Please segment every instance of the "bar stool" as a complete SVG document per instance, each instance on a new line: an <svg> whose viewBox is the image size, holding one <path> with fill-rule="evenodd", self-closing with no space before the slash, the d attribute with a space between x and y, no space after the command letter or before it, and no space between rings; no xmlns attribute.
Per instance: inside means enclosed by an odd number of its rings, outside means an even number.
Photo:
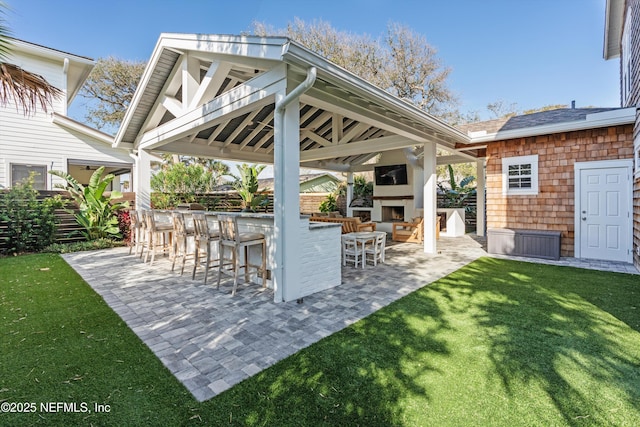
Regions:
<svg viewBox="0 0 640 427"><path fill-rule="evenodd" d="M220 232L213 230L209 227L206 217L203 213L193 213L192 215L194 224L195 250L195 261L191 279L195 278L196 269L200 262L200 252L204 249L206 253L206 257L204 283L206 286L208 273L211 263L211 255L213 251L212 243L220 241ZM212 261L219 261L216 259Z"/></svg>
<svg viewBox="0 0 640 427"><path fill-rule="evenodd" d="M129 254L131 254L135 246L134 256L138 254L138 247L141 250L140 255L141 257L144 250L144 236L146 231L144 222L141 218L137 210L129 210L130 226L130 247Z"/></svg>
<svg viewBox="0 0 640 427"><path fill-rule="evenodd" d="M151 258L150 265L153 265L157 249L161 249L163 253L167 250L170 249L169 244L171 240L171 236L170 235L173 230L173 225L168 223L157 223L155 219L153 211L146 211L145 220L147 227L147 240L148 250L144 262L146 263L150 252L151 254Z"/></svg>
<svg viewBox="0 0 640 427"><path fill-rule="evenodd" d="M222 273L228 274L234 277L232 296L235 296L238 280L239 270L244 268L245 278L245 282L249 282L249 274L251 269L255 269L257 273L260 273L263 280L263 287L266 287L266 240L264 234L260 233L240 233L238 228L237 217L229 215L219 215L218 219L220 235L220 260L218 268L218 288L219 288ZM249 248L252 246L260 246L261 250L261 265L251 265L249 259ZM239 256L242 249L244 249L244 263L240 264ZM225 255L225 249L229 249L230 255ZM224 268L229 265L233 268Z"/></svg>
<svg viewBox="0 0 640 427"><path fill-rule="evenodd" d="M184 214L180 212L173 212L172 217L174 229L173 234L174 249L173 256L172 271L174 271L176 261L178 257L182 258L181 269L181 276L184 272L186 257L194 255L194 252L189 252L188 240L195 237L195 227L187 227L185 220Z"/></svg>

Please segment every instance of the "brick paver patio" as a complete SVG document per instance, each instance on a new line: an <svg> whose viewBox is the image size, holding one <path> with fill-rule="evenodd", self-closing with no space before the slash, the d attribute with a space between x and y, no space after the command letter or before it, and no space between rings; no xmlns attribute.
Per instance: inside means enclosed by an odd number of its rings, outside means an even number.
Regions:
<svg viewBox="0 0 640 427"><path fill-rule="evenodd" d="M170 271L171 264L166 257L149 266L123 248L68 254L63 257L93 288L149 347L163 363L199 401L207 400L279 361L370 314L409 293L450 273L486 254L481 244L468 236L457 238L441 238L438 242L439 254L431 256L423 254L418 245L407 243L387 246L386 263L365 269L346 267L342 269L343 285L304 298L304 302L273 303L273 292L252 284L239 284L237 296L231 298L231 281L227 279L217 291L212 279L205 287L201 268L193 281L188 273L183 276ZM625 267L605 263L594 267L617 269ZM562 260L568 266L578 261Z"/></svg>

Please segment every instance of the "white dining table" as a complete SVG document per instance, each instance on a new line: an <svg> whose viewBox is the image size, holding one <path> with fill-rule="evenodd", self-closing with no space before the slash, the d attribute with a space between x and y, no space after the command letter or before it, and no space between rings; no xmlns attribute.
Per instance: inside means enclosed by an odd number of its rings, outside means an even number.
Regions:
<svg viewBox="0 0 640 427"><path fill-rule="evenodd" d="M353 232L344 234L343 236L349 236L356 239L357 244L361 244L362 248L362 256L361 260L362 268L364 269L366 265L366 258L365 249L366 243L376 239L377 235L385 233L382 231L375 231L373 232Z"/></svg>

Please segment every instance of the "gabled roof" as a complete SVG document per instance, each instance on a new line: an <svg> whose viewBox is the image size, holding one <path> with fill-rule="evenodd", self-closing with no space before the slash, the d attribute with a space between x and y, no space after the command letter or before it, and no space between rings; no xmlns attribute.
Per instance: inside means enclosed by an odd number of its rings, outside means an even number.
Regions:
<svg viewBox="0 0 640 427"><path fill-rule="evenodd" d="M620 55L620 50L623 24L625 0L606 0L605 13L605 24L603 58L607 60L621 56Z"/></svg>
<svg viewBox="0 0 640 427"><path fill-rule="evenodd" d="M116 137L116 146L137 149L141 148L206 157L262 163L273 163L274 106L277 95L303 81L308 69L317 68L317 80L300 99L300 158L304 167L339 170L348 170L369 160L382 151L404 148L430 141L451 149L468 138L457 130L410 104L393 96L287 38L272 37L186 34L162 34L156 46Z"/></svg>
<svg viewBox="0 0 640 427"><path fill-rule="evenodd" d="M56 113L53 113L53 123L68 129L90 137L109 146L113 145L114 137L70 118L67 116Z"/></svg>
<svg viewBox="0 0 640 427"><path fill-rule="evenodd" d="M67 105L70 105L89 75L95 64L93 59L73 54L17 39L10 39L12 51L19 52L60 62L60 66L64 68L64 62L67 58L69 62L67 72Z"/></svg>
<svg viewBox="0 0 640 427"><path fill-rule="evenodd" d="M300 174L300 192L330 192L334 190L341 181L339 178L332 174L328 173L316 173L312 174ZM274 178L263 178L258 180L260 189L271 190L274 188Z"/></svg>
<svg viewBox="0 0 640 427"><path fill-rule="evenodd" d="M558 109L511 117L462 125L457 128L469 135L471 144L547 134L580 130L635 123L635 108L562 108Z"/></svg>

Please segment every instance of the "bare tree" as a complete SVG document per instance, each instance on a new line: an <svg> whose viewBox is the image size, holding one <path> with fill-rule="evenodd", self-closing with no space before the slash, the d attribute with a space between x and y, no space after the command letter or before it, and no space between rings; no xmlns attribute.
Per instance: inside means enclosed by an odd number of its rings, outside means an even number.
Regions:
<svg viewBox="0 0 640 427"><path fill-rule="evenodd" d="M81 90L80 95L89 101L85 118L89 122L93 124L99 129L113 133L119 126L124 116L126 110L132 99L145 67L145 63L140 61L129 61L112 57L100 58Z"/></svg>
<svg viewBox="0 0 640 427"><path fill-rule="evenodd" d="M389 24L386 36L376 39L366 34L355 34L337 30L325 21L315 21L308 23L297 18L284 29L275 29L263 23L256 22L253 26L253 33L260 36L275 35L286 36L298 42L313 51L386 91L410 102L426 112L443 117L456 108L457 100L447 86L450 69L442 66L435 49L427 41L425 37L402 25L393 23Z"/></svg>

